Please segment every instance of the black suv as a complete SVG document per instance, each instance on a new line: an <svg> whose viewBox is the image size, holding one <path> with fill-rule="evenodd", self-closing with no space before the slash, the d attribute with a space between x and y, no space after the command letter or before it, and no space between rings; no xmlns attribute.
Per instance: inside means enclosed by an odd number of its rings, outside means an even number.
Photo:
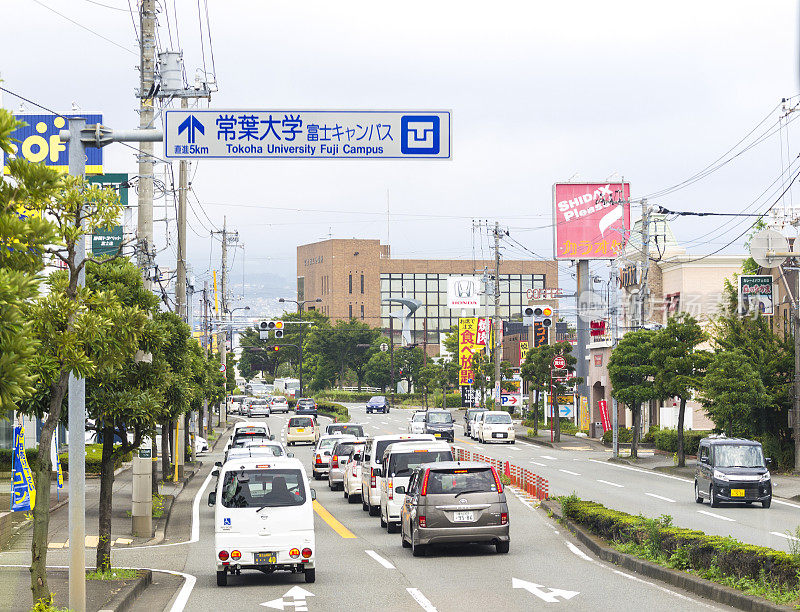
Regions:
<svg viewBox="0 0 800 612"><path fill-rule="evenodd" d="M772 495L771 477L767 467L772 462L768 457L765 461L761 443L745 439L729 438L722 436L710 436L700 441L698 452L698 461L695 474L695 501L701 504L707 497L712 507L717 507L721 502L750 504L754 502L760 502L764 508L770 508Z"/></svg>
<svg viewBox="0 0 800 612"><path fill-rule="evenodd" d="M431 434L438 438L452 442L454 441L454 422L451 412L444 410L429 410L425 413L424 428L423 433L427 434Z"/></svg>

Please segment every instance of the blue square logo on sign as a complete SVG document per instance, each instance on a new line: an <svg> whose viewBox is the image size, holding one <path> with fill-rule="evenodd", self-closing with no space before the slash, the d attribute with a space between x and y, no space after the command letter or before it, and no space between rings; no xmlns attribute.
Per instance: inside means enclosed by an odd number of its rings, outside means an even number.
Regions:
<svg viewBox="0 0 800 612"><path fill-rule="evenodd" d="M413 115L401 117L401 153L408 154L437 155L440 151L440 117L431 115Z"/></svg>
<svg viewBox="0 0 800 612"><path fill-rule="evenodd" d="M231 524L231 519L229 518L224 518L223 520L223 524L226 526L230 526Z"/></svg>

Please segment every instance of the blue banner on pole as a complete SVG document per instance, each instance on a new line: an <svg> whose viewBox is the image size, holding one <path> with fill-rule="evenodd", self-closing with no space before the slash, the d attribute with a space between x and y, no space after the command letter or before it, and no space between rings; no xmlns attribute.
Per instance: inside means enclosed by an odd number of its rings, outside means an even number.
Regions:
<svg viewBox="0 0 800 612"><path fill-rule="evenodd" d="M28 464L24 449L24 428L18 424L14 429L14 445L12 463L12 482L11 511L32 511L35 501L36 490L31 470Z"/></svg>

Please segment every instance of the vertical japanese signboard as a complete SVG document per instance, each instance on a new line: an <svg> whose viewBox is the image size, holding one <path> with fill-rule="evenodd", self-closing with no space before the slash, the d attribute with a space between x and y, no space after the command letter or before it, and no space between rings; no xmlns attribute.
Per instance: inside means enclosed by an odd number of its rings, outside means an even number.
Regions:
<svg viewBox="0 0 800 612"><path fill-rule="evenodd" d="M35 504L36 490L32 473L28 463L24 448L24 428L18 424L14 429L14 441L12 461L11 511L32 511Z"/></svg>
<svg viewBox="0 0 800 612"><path fill-rule="evenodd" d="M583 259L613 259L622 249L625 239L625 232L630 229L630 183L556 183L553 188L554 254L556 259L578 260Z"/></svg>
<svg viewBox="0 0 800 612"><path fill-rule="evenodd" d="M534 322L534 347L544 346L548 344L548 329L550 328L544 326L541 322Z"/></svg>
<svg viewBox="0 0 800 612"><path fill-rule="evenodd" d="M599 400L598 404L603 430L604 432L611 429L611 425L608 411L607 402L606 400Z"/></svg>
<svg viewBox="0 0 800 612"><path fill-rule="evenodd" d="M741 275L738 277L739 285L738 297L739 301L739 311L742 316L754 315L758 313L765 315L774 315L773 284L773 275Z"/></svg>
<svg viewBox="0 0 800 612"><path fill-rule="evenodd" d="M459 318L459 386L471 386L475 383L476 377L473 362L475 355L484 350L491 342L491 320L486 318L472 318Z"/></svg>

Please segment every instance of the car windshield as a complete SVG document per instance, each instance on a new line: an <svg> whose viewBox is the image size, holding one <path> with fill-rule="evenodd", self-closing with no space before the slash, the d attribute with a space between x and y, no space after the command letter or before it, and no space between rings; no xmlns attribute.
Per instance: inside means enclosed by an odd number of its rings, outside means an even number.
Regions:
<svg viewBox="0 0 800 612"><path fill-rule="evenodd" d="M487 414L484 418L484 423L497 424L511 424L512 420L509 414Z"/></svg>
<svg viewBox="0 0 800 612"><path fill-rule="evenodd" d="M745 467L749 468L758 467L764 467L764 461L762 447L755 445L744 445L722 444L714 447L714 463L715 467Z"/></svg>
<svg viewBox="0 0 800 612"><path fill-rule="evenodd" d="M350 443L338 443L332 452L333 455L340 456L348 456L353 449L356 444Z"/></svg>
<svg viewBox="0 0 800 612"><path fill-rule="evenodd" d="M453 422L452 415L448 412L431 412L427 414L427 418L428 423L437 424L448 424Z"/></svg>
<svg viewBox="0 0 800 612"><path fill-rule="evenodd" d="M382 403L386 400L384 396L373 396L369 401L369 403Z"/></svg>
<svg viewBox="0 0 800 612"><path fill-rule="evenodd" d="M326 438L319 441L318 449L325 449L332 448L338 442L337 438Z"/></svg>
<svg viewBox="0 0 800 612"><path fill-rule="evenodd" d="M313 420L308 417L294 417L289 420L289 427L313 427Z"/></svg>
<svg viewBox="0 0 800 612"><path fill-rule="evenodd" d="M374 456L376 463L380 463L387 446L393 443L402 442L406 442L410 440L403 438L396 438L394 439L377 440L375 447L375 456Z"/></svg>
<svg viewBox="0 0 800 612"><path fill-rule="evenodd" d="M409 452L397 453L392 453L389 458L387 468L387 474L394 476L410 476L411 472L420 465L424 463L430 463L446 461L452 461L452 452L443 450L441 451Z"/></svg>
<svg viewBox="0 0 800 612"><path fill-rule="evenodd" d="M304 483L300 470L293 469L260 470L259 469L226 472L222 490L221 502L224 507L231 508L258 508L303 505L306 499Z"/></svg>
<svg viewBox="0 0 800 612"><path fill-rule="evenodd" d="M418 412L420 413L415 413L411 419L415 422L420 422L425 420L425 413L423 412Z"/></svg>
<svg viewBox="0 0 800 612"><path fill-rule="evenodd" d="M267 430L263 427L248 427L237 430L234 436L234 439L250 436L267 436L268 434Z"/></svg>
<svg viewBox="0 0 800 612"><path fill-rule="evenodd" d="M259 456L283 456L283 449L277 445L269 445L249 444L243 447L238 447L230 451L228 458L230 460L238 457Z"/></svg>
<svg viewBox="0 0 800 612"><path fill-rule="evenodd" d="M231 445L231 448L242 448L251 444L254 442L258 443L268 441L267 437L263 435L259 436L251 436L249 435L245 437L238 437L234 439Z"/></svg>
<svg viewBox="0 0 800 612"><path fill-rule="evenodd" d="M460 469L445 471L431 471L428 480L428 494L456 494L460 492L496 492L497 488L493 474L489 468L473 468L471 469Z"/></svg>

